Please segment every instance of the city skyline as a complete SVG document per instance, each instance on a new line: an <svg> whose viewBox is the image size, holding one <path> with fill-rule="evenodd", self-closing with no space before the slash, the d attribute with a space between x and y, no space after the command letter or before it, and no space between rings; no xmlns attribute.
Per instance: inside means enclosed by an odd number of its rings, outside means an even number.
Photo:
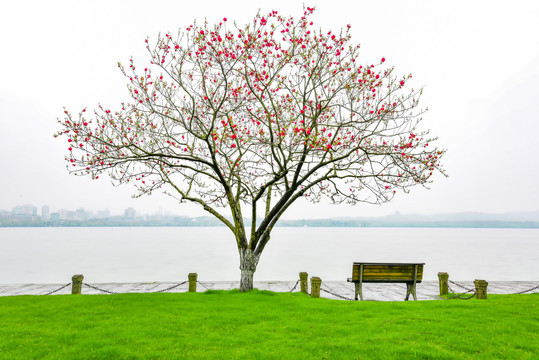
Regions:
<svg viewBox="0 0 539 360"><path fill-rule="evenodd" d="M119 217L124 217L129 218L154 216L159 217L187 217L191 218L202 217L212 217L208 214L196 215L197 214L185 215L161 209L152 213L148 213L133 207L126 207L121 211L113 213L109 209L89 210L79 206L59 209L55 211L51 211L49 206L46 204L39 207L32 204L24 204L13 207L10 211L0 207L0 215L12 214L13 215L31 215L42 220L49 220L52 216L52 220L73 219L85 220L88 219L99 219ZM445 217L461 221L468 220L483 220L488 219L503 220L504 218L513 221L539 221L539 210L533 210L531 211L501 212L442 212L433 214L419 213L402 213L396 210L394 213L383 215L361 216L336 216L325 214L317 218L300 218L294 220L312 220L331 219L376 218L411 219L415 218L430 219ZM44 211L48 217L43 217ZM295 219L282 219L285 220L293 220Z"/></svg>
<svg viewBox="0 0 539 360"><path fill-rule="evenodd" d="M48 220L57 217L60 219L76 218L80 219L95 218L103 218L119 216L134 217L137 215L165 215L169 212L164 213L142 214L132 207L126 207L123 212L113 214L109 209L101 209L96 211L88 210L83 207L78 206L74 208L62 208L55 211L50 211L50 206L46 204L39 207L32 204L15 205L10 211L5 209L0 208L0 213L9 213L13 215L27 215L41 218L43 220Z"/></svg>

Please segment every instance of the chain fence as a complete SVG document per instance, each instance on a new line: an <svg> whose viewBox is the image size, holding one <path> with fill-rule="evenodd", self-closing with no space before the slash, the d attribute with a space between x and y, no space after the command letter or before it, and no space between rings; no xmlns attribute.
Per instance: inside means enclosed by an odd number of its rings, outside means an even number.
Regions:
<svg viewBox="0 0 539 360"><path fill-rule="evenodd" d="M295 292L293 291L297 288L298 284L302 281L301 280L297 280L295 284L292 288L293 289L289 290L290 293ZM306 294L310 296L311 294L308 290Z"/></svg>
<svg viewBox="0 0 539 360"><path fill-rule="evenodd" d="M48 292L44 294L41 295L51 295L63 289L72 284L71 282L67 284L62 286L59 288L55 290Z"/></svg>
<svg viewBox="0 0 539 360"><path fill-rule="evenodd" d="M184 282L174 285L164 289L152 292L150 293L161 293L169 291L178 287L188 282L189 281L184 281Z"/></svg>
<svg viewBox="0 0 539 360"><path fill-rule="evenodd" d="M174 289L178 287L187 283L189 281L186 281L179 283L164 289L148 292L146 293L163 293ZM116 292L97 287L97 286L92 285L85 283L83 283L83 285L98 291L110 294L121 294L118 292ZM203 286L207 289L208 288L201 284Z"/></svg>
<svg viewBox="0 0 539 360"><path fill-rule="evenodd" d="M119 294L118 292L114 292L109 290L103 289L96 286L91 285L86 283L83 283L83 285L93 289L99 291L111 294Z"/></svg>
<svg viewBox="0 0 539 360"><path fill-rule="evenodd" d="M469 300L475 297L476 293L475 289L471 289L464 286L453 281L449 280L448 281L448 288L451 293L453 293L453 296L446 298L442 298L445 300L451 300L456 299L465 300ZM459 293L452 289L449 283L450 283L463 289L467 291L462 293ZM470 293L473 292L473 294L469 296L462 296Z"/></svg>
<svg viewBox="0 0 539 360"><path fill-rule="evenodd" d="M456 299L465 300L469 300L475 297L476 295L476 291L477 290L468 288L462 285L450 280L448 280L448 288L450 292L454 294L453 296L446 298L442 298L445 300L451 300ZM465 290L467 291L463 293L459 293L453 290L449 284L450 283L459 287ZM462 296L470 293L473 292L473 294L469 296Z"/></svg>
<svg viewBox="0 0 539 360"><path fill-rule="evenodd" d="M477 295L475 289L467 287L454 281L448 279L448 290L454 295L443 300L457 299L466 300L472 299ZM339 294L325 285L323 283L320 290L337 298L349 301L353 301L355 300L344 295ZM120 294L120 292L104 289L97 286L86 283L82 283L82 285L100 292L111 294ZM175 289L189 282L184 280L183 282L170 286L164 289L147 292L145 293L164 293ZM40 295L52 295L73 284L71 282L54 289L56 290L49 291ZM538 289L539 289L539 285L520 291L506 294L516 295L529 293ZM297 290L300 280L297 280L294 285L289 291L291 293ZM212 290L208 286L201 282L197 281L198 284L207 290ZM450 284L466 291L458 293L450 285ZM310 296L310 291L306 293Z"/></svg>
<svg viewBox="0 0 539 360"><path fill-rule="evenodd" d="M202 283L198 281L196 282L199 284L207 290L211 290L209 288Z"/></svg>
<svg viewBox="0 0 539 360"><path fill-rule="evenodd" d="M299 283L300 281L301 280L297 280L297 281L291 290L289 291L290 293L294 291Z"/></svg>
<svg viewBox="0 0 539 360"><path fill-rule="evenodd" d="M539 285L537 286L536 286L532 288L518 292L512 293L513 294L522 294L533 291L534 290L539 289Z"/></svg>
<svg viewBox="0 0 539 360"><path fill-rule="evenodd" d="M341 299L349 301L355 301L354 299L343 296L336 293L332 291L328 288L325 289L321 286L320 290L330 294Z"/></svg>
<svg viewBox="0 0 539 360"><path fill-rule="evenodd" d="M454 296L447 298L444 299L446 300L457 299L467 300L471 299L477 295L475 289L468 288L460 284L450 280L448 280L448 288L450 292L454 294ZM518 295L523 294L539 289L539 285L536 286L525 290L524 290L512 293L510 294L513 295ZM467 291L463 293L458 293L452 289L449 285L449 283L450 283L459 287L465 290ZM473 294L464 298L463 295L473 292Z"/></svg>
<svg viewBox="0 0 539 360"><path fill-rule="evenodd" d="M466 287L462 285L451 280L448 280L448 282L461 288L465 290L467 290L467 292L475 291L475 289L469 288ZM448 286L449 288L449 285Z"/></svg>

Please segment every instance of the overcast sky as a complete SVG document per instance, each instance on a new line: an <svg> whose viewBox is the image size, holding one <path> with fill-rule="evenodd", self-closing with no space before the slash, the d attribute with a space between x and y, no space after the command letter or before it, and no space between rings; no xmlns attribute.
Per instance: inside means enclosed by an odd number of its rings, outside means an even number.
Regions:
<svg viewBox="0 0 539 360"><path fill-rule="evenodd" d="M494 213L539 210L539 51L539 1L353 1L305 1L305 5L317 7L313 19L322 29L337 30L351 23L353 41L362 45L361 62L378 62L381 57L400 74L414 73L415 86L425 86L422 106L430 108L421 125L439 137L438 145L449 150L443 162L450 177L436 176L430 190L415 187L410 194L400 194L393 202L380 206L361 204L352 207L323 204L317 206L298 204L290 209L286 218L316 218L332 216L364 216L389 214L395 212L425 214L470 211ZM175 31L205 17L211 24L224 18L243 24L250 21L259 8L265 13L275 9L284 15L302 16L302 1L56 1L12 1L3 3L0 18L1 45L0 50L0 210L11 210L13 206L29 203L40 207L46 204L54 211L81 207L94 211L106 209L118 214L131 205L140 213L154 213L160 209L182 215L205 214L193 205L179 204L159 193L142 199L131 199L134 189L129 186L113 187L105 176L94 182L88 178L69 175L65 167L66 142L52 136L59 128L57 121L65 106L75 113L84 107L93 108L99 103L113 109L128 98L125 81L117 67L117 61L127 63L131 55L139 67L150 63L144 47L144 38L155 39L158 32Z"/></svg>

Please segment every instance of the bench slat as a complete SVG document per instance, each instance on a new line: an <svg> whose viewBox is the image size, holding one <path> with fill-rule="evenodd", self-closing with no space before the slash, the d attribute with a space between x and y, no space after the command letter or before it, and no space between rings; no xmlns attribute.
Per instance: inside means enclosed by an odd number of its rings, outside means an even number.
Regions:
<svg viewBox="0 0 539 360"><path fill-rule="evenodd" d="M413 280L414 276L415 264L397 264L393 265L373 264L363 264L363 281L388 280ZM352 281L359 281L360 263L354 263L353 268ZM423 264L417 264L417 280L419 283L422 279L423 271Z"/></svg>
<svg viewBox="0 0 539 360"><path fill-rule="evenodd" d="M370 271L377 271L381 272L386 271L413 271L414 267L415 266L380 266L368 265L364 265L364 267L363 267L365 271L369 270ZM418 266L418 270L423 268L421 267L423 266ZM359 266L354 266L354 268L359 268Z"/></svg>
<svg viewBox="0 0 539 360"><path fill-rule="evenodd" d="M379 274L363 274L363 279L385 278L392 279L412 279L414 278L413 274L405 274L399 273L385 274L381 273ZM422 274L418 274L416 279L422 279ZM352 277L359 279L359 275L355 276Z"/></svg>
<svg viewBox="0 0 539 360"><path fill-rule="evenodd" d="M377 270L373 269L365 268L363 270L363 274L412 274L413 276L414 270L415 269L400 270L392 269L388 269L384 271ZM418 273L422 273L422 269L418 269ZM359 271L354 269L354 272L359 274Z"/></svg>
<svg viewBox="0 0 539 360"><path fill-rule="evenodd" d="M413 277L414 272L405 272L407 273L399 272L386 272L388 273L380 272L372 272L364 271L363 273L363 277L383 277L387 276L408 277ZM423 273L418 271L417 275L419 279L421 277ZM359 277L359 273L353 273L354 277Z"/></svg>

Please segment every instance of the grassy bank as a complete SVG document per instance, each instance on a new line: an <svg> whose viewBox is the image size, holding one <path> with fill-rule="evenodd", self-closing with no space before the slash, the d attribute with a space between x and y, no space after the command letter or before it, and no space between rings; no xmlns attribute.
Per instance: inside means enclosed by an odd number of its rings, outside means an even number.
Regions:
<svg viewBox="0 0 539 360"><path fill-rule="evenodd" d="M236 291L210 291L206 293L93 295L21 296L0 298L0 359L7 359L237 359L477 359L534 359L539 355L539 294L523 295L489 295L489 300L396 302L351 302L309 298L305 295L259 291L243 294Z"/></svg>

